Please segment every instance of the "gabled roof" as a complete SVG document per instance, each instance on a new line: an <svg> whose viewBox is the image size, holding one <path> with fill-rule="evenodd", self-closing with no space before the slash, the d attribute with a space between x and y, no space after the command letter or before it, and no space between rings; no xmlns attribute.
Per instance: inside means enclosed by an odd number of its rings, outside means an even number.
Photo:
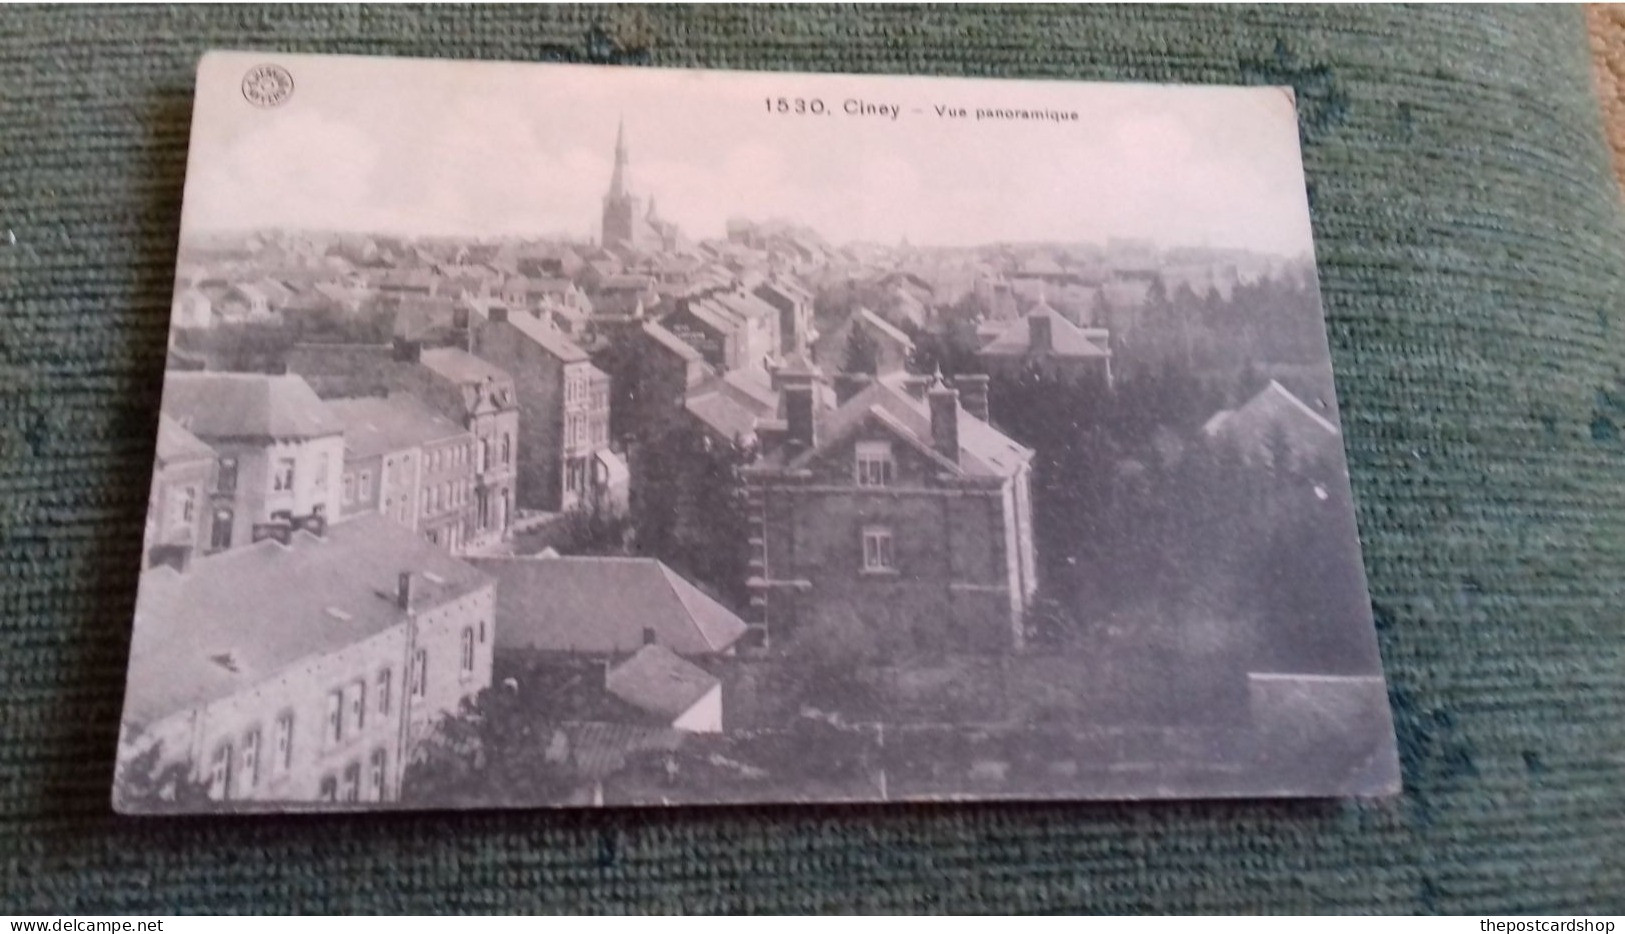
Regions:
<svg viewBox="0 0 1625 934"><path fill-rule="evenodd" d="M685 361L690 363L703 362L704 358L697 350L674 334L658 322L650 321L643 325L643 332L661 346Z"/></svg>
<svg viewBox="0 0 1625 934"><path fill-rule="evenodd" d="M855 313L855 317L864 325L874 329L884 336L894 341L907 350L912 350L914 344L907 334L871 310L865 307L860 307Z"/></svg>
<svg viewBox="0 0 1625 934"><path fill-rule="evenodd" d="M214 459L214 450L190 432L171 416L160 412L156 448L156 464L161 469L169 464Z"/></svg>
<svg viewBox="0 0 1625 934"><path fill-rule="evenodd" d="M563 363L581 362L588 359L587 353L564 333L549 323L522 310L509 310L507 323L538 346Z"/></svg>
<svg viewBox="0 0 1625 934"><path fill-rule="evenodd" d="M167 372L161 409L200 439L306 439L342 434L343 426L301 376L211 372Z"/></svg>
<svg viewBox="0 0 1625 934"><path fill-rule="evenodd" d="M530 557L522 558L473 558L470 563L498 579L496 642L498 647L602 655L631 653L645 645L644 628L654 629L655 641L682 655L705 655L724 651L745 634L746 624L733 613L656 559L611 557Z"/></svg>
<svg viewBox="0 0 1625 934"><path fill-rule="evenodd" d="M327 400L327 405L344 424L346 453L351 457L364 458L450 439L466 434L462 428L432 410L412 396L398 393L385 398L376 396Z"/></svg>
<svg viewBox="0 0 1625 934"><path fill-rule="evenodd" d="M755 285L752 291L758 294L765 290L778 293L778 295L794 304L810 305L812 301L812 296L798 285L787 280L777 277L770 277Z"/></svg>
<svg viewBox="0 0 1625 934"><path fill-rule="evenodd" d="M651 644L641 648L630 658L609 670L605 682L606 690L619 699L641 710L672 721L684 714L720 684L716 677L659 644Z"/></svg>
<svg viewBox="0 0 1625 934"><path fill-rule="evenodd" d="M422 365L449 381L458 385L483 384L488 378L502 383L511 379L506 371L459 348L442 347L438 348L426 348L421 351L420 360Z"/></svg>
<svg viewBox="0 0 1625 934"><path fill-rule="evenodd" d="M927 401L914 399L900 384L898 376L876 379L866 388L820 420L816 445L798 455L785 466L792 468L801 467L841 444L861 426L872 421L881 424L923 452L938 459L943 468L968 477L1009 477L1031 459L1033 453L992 426L959 408L957 412L960 452L957 465L935 453L931 429L931 415Z"/></svg>
<svg viewBox="0 0 1625 934"><path fill-rule="evenodd" d="M166 565L141 574L126 691L125 717L141 724L242 691L305 658L327 654L356 643L405 621L397 601L399 574L412 573L412 607L419 611L456 600L490 582L485 575L383 516L365 515L329 526L323 539L301 530L285 546L271 539L195 560L184 574Z"/></svg>
<svg viewBox="0 0 1625 934"><path fill-rule="evenodd" d="M721 333L732 333L738 326L738 319L720 306L713 304L709 298L691 300L685 303L684 311L703 324Z"/></svg>
<svg viewBox="0 0 1625 934"><path fill-rule="evenodd" d="M1278 432L1294 458L1303 459L1313 458L1337 443L1340 436L1339 429L1276 381L1272 379L1266 387L1237 409L1217 412L1203 427L1204 434L1211 438L1221 438L1238 446L1244 456L1253 458L1269 455L1272 434Z"/></svg>
<svg viewBox="0 0 1625 934"><path fill-rule="evenodd" d="M719 304L738 318L751 319L767 316L777 316L777 311L771 305L749 292L726 291L715 294L709 298L714 304Z"/></svg>
<svg viewBox="0 0 1625 934"><path fill-rule="evenodd" d="M1030 322L1035 318L1041 317L1050 320L1051 354L1055 356L1084 358L1110 356L1109 351L1095 344L1079 327L1042 301L1022 317L1014 321L996 338L981 350L982 354L1020 356L1029 353L1031 342Z"/></svg>

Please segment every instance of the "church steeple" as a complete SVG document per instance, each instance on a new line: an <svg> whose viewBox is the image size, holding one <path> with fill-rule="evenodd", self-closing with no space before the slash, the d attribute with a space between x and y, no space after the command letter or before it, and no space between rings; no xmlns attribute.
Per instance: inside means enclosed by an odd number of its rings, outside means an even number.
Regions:
<svg viewBox="0 0 1625 934"><path fill-rule="evenodd" d="M630 194L629 177L627 167L628 159L624 136L624 118L618 124L617 137L614 158L614 167L609 192L609 196L613 198L625 198Z"/></svg>

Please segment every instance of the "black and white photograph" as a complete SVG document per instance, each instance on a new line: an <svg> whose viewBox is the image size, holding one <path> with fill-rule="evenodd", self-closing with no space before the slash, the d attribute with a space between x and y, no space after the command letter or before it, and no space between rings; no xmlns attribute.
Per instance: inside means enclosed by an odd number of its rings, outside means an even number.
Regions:
<svg viewBox="0 0 1625 934"><path fill-rule="evenodd" d="M1387 796L1399 792L1400 770L1349 483L1291 89L716 71L213 52L198 67L171 322L113 797L121 813L702 805L739 803Z"/></svg>

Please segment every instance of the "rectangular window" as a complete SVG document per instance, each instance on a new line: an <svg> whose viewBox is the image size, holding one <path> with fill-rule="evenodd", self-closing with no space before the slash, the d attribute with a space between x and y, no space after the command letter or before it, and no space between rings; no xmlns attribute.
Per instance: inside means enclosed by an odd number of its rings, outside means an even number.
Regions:
<svg viewBox="0 0 1625 934"><path fill-rule="evenodd" d="M290 458L283 458L277 460L273 475L273 492L289 492L293 490L295 471L295 460Z"/></svg>
<svg viewBox="0 0 1625 934"><path fill-rule="evenodd" d="M429 515L431 510L431 489L426 488L421 491L421 509L424 516Z"/></svg>
<svg viewBox="0 0 1625 934"><path fill-rule="evenodd" d="M360 472L357 484L357 499L364 502L370 500L373 494L372 487L372 478L370 470L364 470Z"/></svg>
<svg viewBox="0 0 1625 934"><path fill-rule="evenodd" d="M863 551L863 567L866 572L887 572L895 570L892 535L891 529L882 527L873 526L864 528L862 537Z"/></svg>
<svg viewBox="0 0 1625 934"><path fill-rule="evenodd" d="M359 733L365 727L367 703L367 686L364 678L355 680L352 686L350 704L350 717L355 732Z"/></svg>
<svg viewBox="0 0 1625 934"><path fill-rule="evenodd" d="M335 745L342 741L344 734L344 718L343 714L344 704L343 690L330 690L327 701L327 728L325 738L328 745Z"/></svg>
<svg viewBox="0 0 1625 934"><path fill-rule="evenodd" d="M418 649L414 656L411 678L410 693L415 698L420 698L426 696L427 690L427 653L425 649Z"/></svg>
<svg viewBox="0 0 1625 934"><path fill-rule="evenodd" d="M379 671L376 682L376 710L380 716L389 716L392 702L392 669L385 668Z"/></svg>
<svg viewBox="0 0 1625 934"><path fill-rule="evenodd" d="M230 795L234 751L231 743L227 741L220 744L215 748L211 761L208 794L213 800L228 800Z"/></svg>
<svg viewBox="0 0 1625 934"><path fill-rule="evenodd" d="M345 768L343 776L342 797L343 802L355 802L359 800L361 780L361 767L359 763L351 763Z"/></svg>
<svg viewBox="0 0 1625 934"><path fill-rule="evenodd" d="M475 633L472 627L465 627L461 634L461 671L465 676L473 673L475 666Z"/></svg>
<svg viewBox="0 0 1625 934"><path fill-rule="evenodd" d="M223 457L218 460L217 485L219 492L226 494L234 494L237 484L238 462L237 457Z"/></svg>
<svg viewBox="0 0 1625 934"><path fill-rule="evenodd" d="M181 503L181 518L182 522L189 525L194 520L196 504L197 490L194 486L187 486L182 490Z"/></svg>
<svg viewBox="0 0 1625 934"><path fill-rule="evenodd" d="M369 778L369 799L375 801L385 801L387 752L381 748L374 750L371 754L369 763L370 767Z"/></svg>
<svg viewBox="0 0 1625 934"><path fill-rule="evenodd" d="M240 759L241 763L239 782L240 787L245 790L252 790L257 786L259 775L260 730L256 728L251 730L244 736Z"/></svg>
<svg viewBox="0 0 1625 934"><path fill-rule="evenodd" d="M285 771L291 768L293 747L294 714L290 711L284 711L277 719L275 730L275 755L274 766L281 771Z"/></svg>
<svg viewBox="0 0 1625 934"><path fill-rule="evenodd" d="M343 504L347 506L353 504L355 500L355 475L348 473L343 476L342 487L342 498Z"/></svg>
<svg viewBox="0 0 1625 934"><path fill-rule="evenodd" d="M319 797L319 801L331 803L337 801L338 781L333 775L325 775L320 782Z"/></svg>
<svg viewBox="0 0 1625 934"><path fill-rule="evenodd" d="M856 445L856 481L859 486L887 486L892 482L894 474L894 465L892 447L889 442L862 441Z"/></svg>
<svg viewBox="0 0 1625 934"><path fill-rule="evenodd" d="M329 455L325 452L318 455L317 466L317 470L314 482L314 489L324 492L327 488L328 475L330 467L330 462Z"/></svg>

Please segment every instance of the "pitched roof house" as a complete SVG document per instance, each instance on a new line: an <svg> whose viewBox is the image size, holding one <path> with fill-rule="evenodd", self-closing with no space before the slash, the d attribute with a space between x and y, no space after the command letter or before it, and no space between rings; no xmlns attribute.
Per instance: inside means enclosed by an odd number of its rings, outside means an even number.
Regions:
<svg viewBox="0 0 1625 934"><path fill-rule="evenodd" d="M724 654L745 634L745 624L735 614L654 558L538 556L474 558L471 563L498 580L497 639L498 648L613 656L630 654L653 642L683 656Z"/></svg>

